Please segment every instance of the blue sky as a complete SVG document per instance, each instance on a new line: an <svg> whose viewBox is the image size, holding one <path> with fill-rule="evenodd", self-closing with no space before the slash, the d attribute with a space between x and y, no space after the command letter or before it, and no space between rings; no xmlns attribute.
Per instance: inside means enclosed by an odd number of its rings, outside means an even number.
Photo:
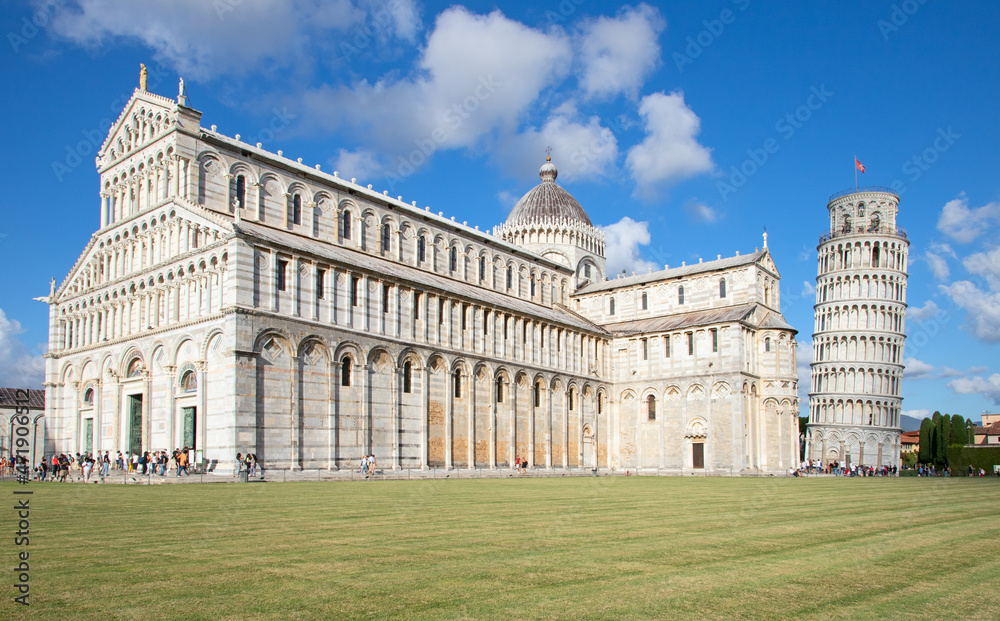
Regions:
<svg viewBox="0 0 1000 621"><path fill-rule="evenodd" d="M332 170L486 229L502 221L517 199L537 182L537 170L550 146L562 183L581 203L596 224L607 227L609 271L636 271L753 251L767 226L769 246L782 273L782 311L800 333L800 367L808 377L817 237L828 228L828 196L854 185L854 155L867 167L860 184L894 186L901 195L899 223L911 238L904 411L917 416L938 410L976 417L1000 403L1000 164L998 3L944 1L784 3L737 0L625 5L583 0L449 4L411 0L207 1L43 0L4 3L0 20L3 41L3 218L0 222L0 258L7 267L0 279L0 385L40 385L48 309L31 298L47 294L50 277L61 282L99 223L99 202L94 153L137 83L140 61L150 68L150 90L173 98L183 76L191 105L203 112L203 125Z"/></svg>

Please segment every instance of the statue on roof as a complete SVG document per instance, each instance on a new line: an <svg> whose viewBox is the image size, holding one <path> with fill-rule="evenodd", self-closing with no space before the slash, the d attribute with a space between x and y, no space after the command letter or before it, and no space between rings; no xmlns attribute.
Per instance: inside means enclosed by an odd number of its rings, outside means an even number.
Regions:
<svg viewBox="0 0 1000 621"><path fill-rule="evenodd" d="M141 63L140 68L139 89L142 91L147 91L147 83L148 75L146 65Z"/></svg>

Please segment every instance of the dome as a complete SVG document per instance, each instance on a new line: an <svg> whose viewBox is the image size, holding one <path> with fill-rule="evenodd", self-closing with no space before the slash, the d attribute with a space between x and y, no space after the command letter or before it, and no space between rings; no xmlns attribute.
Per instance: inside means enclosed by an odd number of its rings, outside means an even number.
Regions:
<svg viewBox="0 0 1000 621"><path fill-rule="evenodd" d="M506 224L515 224L528 221L539 221L549 218L556 219L563 218L579 221L592 226L590 219L578 202L564 189L556 184L557 170L550 157L546 157L546 163L539 169L539 176L542 182L525 194L518 202L506 220Z"/></svg>

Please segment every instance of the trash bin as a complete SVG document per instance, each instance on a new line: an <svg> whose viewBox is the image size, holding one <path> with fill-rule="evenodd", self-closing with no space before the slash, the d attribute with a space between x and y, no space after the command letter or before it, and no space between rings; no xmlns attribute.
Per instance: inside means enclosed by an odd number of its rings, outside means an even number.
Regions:
<svg viewBox="0 0 1000 621"><path fill-rule="evenodd" d="M239 481L243 483L247 483L248 481L248 471L242 468L239 472Z"/></svg>

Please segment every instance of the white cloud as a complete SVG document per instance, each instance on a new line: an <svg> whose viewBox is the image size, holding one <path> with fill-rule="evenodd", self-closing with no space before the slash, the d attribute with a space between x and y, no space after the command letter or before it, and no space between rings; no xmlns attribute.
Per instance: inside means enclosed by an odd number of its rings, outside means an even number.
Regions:
<svg viewBox="0 0 1000 621"><path fill-rule="evenodd" d="M805 280L800 294L804 298L810 298L814 296L816 291L815 286L811 281Z"/></svg>
<svg viewBox="0 0 1000 621"><path fill-rule="evenodd" d="M929 251L925 253L925 259L931 272L936 280L946 280L950 274L950 270L945 258Z"/></svg>
<svg viewBox="0 0 1000 621"><path fill-rule="evenodd" d="M23 388L40 388L44 378L45 361L41 355L33 354L16 336L25 332L18 321L8 318L2 309L0 309L0 386Z"/></svg>
<svg viewBox="0 0 1000 621"><path fill-rule="evenodd" d="M963 264L969 273L984 277L992 291L1000 291L1000 246L987 251L973 254L964 259Z"/></svg>
<svg viewBox="0 0 1000 621"><path fill-rule="evenodd" d="M571 56L570 45L565 36L557 32L544 33L507 18L497 10L487 15L476 15L461 7L451 7L440 14L417 65L418 71L414 76L401 79L388 78L372 83L363 80L352 87L323 87L304 93L303 101L313 122L332 128L348 128L399 159L388 167L404 175L407 167L418 167L440 149L471 147L485 136L500 129L512 131L520 117L538 98L543 89L558 81L568 72Z"/></svg>
<svg viewBox="0 0 1000 621"><path fill-rule="evenodd" d="M381 27L390 34L394 30L411 41L419 22L414 22L415 8L410 0L393 0L387 3L370 1L363 8L347 0L309 0L292 4L277 0L259 0L252 2L209 2L202 0L149 0L142 2L127 0L36 0L36 6L48 5L54 14L50 31L80 45L98 48L115 39L137 42L151 49L157 61L193 78L208 78L220 75L259 73L263 68L286 67L300 61L310 62L315 49L338 39L365 23L368 13L388 10L391 23Z"/></svg>
<svg viewBox="0 0 1000 621"><path fill-rule="evenodd" d="M572 180L589 176L605 176L614 170L618 152L617 140L612 130L601 125L599 117L594 116L582 121L574 101L567 101L554 110L541 129L529 128L505 141L497 147L497 156L517 178L530 178L537 171L546 148L551 147L553 162L557 165L559 180Z"/></svg>
<svg viewBox="0 0 1000 621"><path fill-rule="evenodd" d="M979 394L988 399L992 400L994 404L1000 404L1000 373L995 373L986 378L978 376L953 380L947 383L948 388L957 394Z"/></svg>
<svg viewBox="0 0 1000 621"><path fill-rule="evenodd" d="M967 373L945 366L943 366L939 374L939 378L949 378L962 377Z"/></svg>
<svg viewBox="0 0 1000 621"><path fill-rule="evenodd" d="M599 227L605 232L605 250L607 270L607 275L612 278L624 269L627 275L631 275L633 271L637 273L645 273L652 269L658 269L657 265L641 258L639 246L647 246L650 242L650 234L648 228L648 222L637 222L626 216L616 223Z"/></svg>
<svg viewBox="0 0 1000 621"><path fill-rule="evenodd" d="M352 151L341 148L336 159L332 164L334 168L342 178L357 178L362 181L373 177L383 170L374 152L364 149L359 149Z"/></svg>
<svg viewBox="0 0 1000 621"><path fill-rule="evenodd" d="M963 327L968 330L979 339L988 343L995 343L1000 342L1000 293L982 290L970 281L958 281L948 285L939 285L939 289L948 295L954 303L967 311L966 321Z"/></svg>
<svg viewBox="0 0 1000 621"><path fill-rule="evenodd" d="M935 371L935 367L928 363L912 358L904 358L904 379L909 380L913 380L926 379L932 377Z"/></svg>
<svg viewBox="0 0 1000 621"><path fill-rule="evenodd" d="M981 235L991 223L1000 222L1000 203L994 202L978 208L970 209L967 198L963 192L959 197L946 203L943 208L937 224L938 230L956 241L963 243L969 243Z"/></svg>
<svg viewBox="0 0 1000 621"><path fill-rule="evenodd" d="M623 93L635 99L640 87L659 62L660 56L659 35L667 25L657 9L641 3L637 8L626 7L614 18L602 16L581 26L580 48L582 72L579 78L580 87L587 97L604 98Z"/></svg>
<svg viewBox="0 0 1000 621"><path fill-rule="evenodd" d="M711 171L714 167L710 150L697 142L696 137L700 130L700 118L685 104L683 94L679 92L667 94L661 92L642 97L639 111L645 122L647 136L643 141L629 150L626 165L639 187L640 194L650 194L657 184Z"/></svg>
<svg viewBox="0 0 1000 621"><path fill-rule="evenodd" d="M686 204L686 209L691 217L696 221L707 224L715 223L719 218L718 212L712 208L702 203L694 202Z"/></svg>
<svg viewBox="0 0 1000 621"><path fill-rule="evenodd" d="M928 409L915 409L913 410L903 410L902 413L903 416L908 416L919 420L924 418L928 418L932 416L933 412Z"/></svg>
<svg viewBox="0 0 1000 621"><path fill-rule="evenodd" d="M921 322L938 314L939 308L933 300L928 300L922 307L912 307L907 310L907 318L915 322Z"/></svg>

